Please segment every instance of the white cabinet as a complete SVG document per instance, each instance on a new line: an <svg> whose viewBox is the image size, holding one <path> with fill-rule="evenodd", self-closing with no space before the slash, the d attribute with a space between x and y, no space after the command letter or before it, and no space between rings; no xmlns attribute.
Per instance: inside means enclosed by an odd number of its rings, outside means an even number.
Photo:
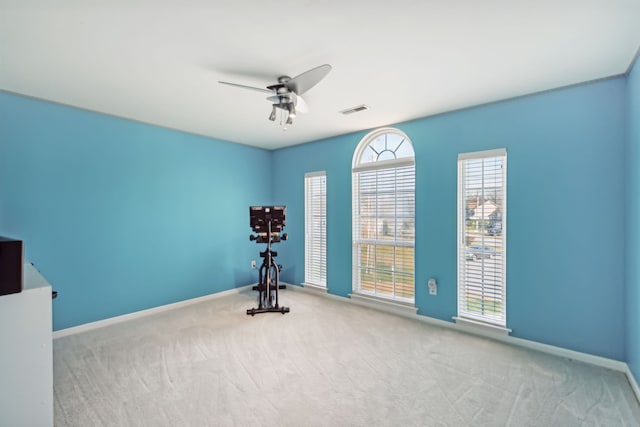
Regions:
<svg viewBox="0 0 640 427"><path fill-rule="evenodd" d="M24 290L20 293L0 296L0 426L25 427L53 426L53 378L52 345L52 290L50 285L30 263L24 263Z"/></svg>

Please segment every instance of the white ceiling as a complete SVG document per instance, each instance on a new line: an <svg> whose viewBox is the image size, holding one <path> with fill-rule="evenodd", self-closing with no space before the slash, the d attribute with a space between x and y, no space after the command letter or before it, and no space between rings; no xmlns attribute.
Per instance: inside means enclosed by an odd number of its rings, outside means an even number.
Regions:
<svg viewBox="0 0 640 427"><path fill-rule="evenodd" d="M399 122L471 106L625 73L640 45L640 0L406 0L384 1L360 0L279 0L194 1L118 0L0 0L0 89L130 119L248 145L272 149ZM263 93L218 84L219 79L263 88L283 74L294 76L326 62L334 67L326 78L304 95L311 112L299 115L287 131L267 119L272 108ZM346 116L338 111L362 104L370 105L370 110Z"/></svg>

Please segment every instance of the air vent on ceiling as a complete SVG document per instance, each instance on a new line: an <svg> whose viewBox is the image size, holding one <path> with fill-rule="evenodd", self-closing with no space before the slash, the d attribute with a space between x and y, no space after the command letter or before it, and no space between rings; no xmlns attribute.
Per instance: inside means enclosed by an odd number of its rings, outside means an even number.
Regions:
<svg viewBox="0 0 640 427"><path fill-rule="evenodd" d="M348 115L354 113L363 111L369 109L369 107L363 104L358 106L357 106L344 110L340 111L340 113L344 115Z"/></svg>

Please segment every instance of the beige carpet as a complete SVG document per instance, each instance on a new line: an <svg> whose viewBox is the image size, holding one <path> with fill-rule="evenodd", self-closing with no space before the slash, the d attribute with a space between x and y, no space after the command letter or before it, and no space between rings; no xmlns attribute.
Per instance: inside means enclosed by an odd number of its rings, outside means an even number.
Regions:
<svg viewBox="0 0 640 427"><path fill-rule="evenodd" d="M54 342L55 426L466 426L640 426L640 409L624 374L464 334L299 291L281 291L281 301L292 309L290 313L247 316L244 310L255 306L255 293L246 292L59 339Z"/></svg>

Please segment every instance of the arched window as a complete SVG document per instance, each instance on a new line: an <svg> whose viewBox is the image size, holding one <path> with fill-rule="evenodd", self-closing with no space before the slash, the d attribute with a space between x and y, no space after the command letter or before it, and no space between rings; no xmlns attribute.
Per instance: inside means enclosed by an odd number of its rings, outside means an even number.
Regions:
<svg viewBox="0 0 640 427"><path fill-rule="evenodd" d="M397 129L383 128L372 132L365 136L354 152L352 172L353 198L352 206L353 218L353 292L405 302L414 303L415 189L415 163L413 145L407 135Z"/></svg>

